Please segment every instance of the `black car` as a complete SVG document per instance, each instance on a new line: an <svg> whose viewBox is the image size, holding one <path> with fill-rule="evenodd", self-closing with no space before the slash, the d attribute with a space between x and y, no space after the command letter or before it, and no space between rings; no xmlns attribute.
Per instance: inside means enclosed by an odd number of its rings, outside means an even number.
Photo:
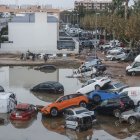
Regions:
<svg viewBox="0 0 140 140"><path fill-rule="evenodd" d="M49 73L50 72L54 72L57 68L53 65L43 65L41 66L33 68L36 70L39 70L43 72Z"/></svg>
<svg viewBox="0 0 140 140"><path fill-rule="evenodd" d="M95 108L95 111L100 114L113 115L116 117L119 117L122 111L123 112L126 110L134 108L134 102L127 96L121 96L118 98L116 98L105 100L98 106Z"/></svg>
<svg viewBox="0 0 140 140"><path fill-rule="evenodd" d="M103 64L96 64L94 67L99 71L105 72L104 71L106 70L106 66Z"/></svg>
<svg viewBox="0 0 140 140"><path fill-rule="evenodd" d="M1 85L0 88L0 92L4 92L4 89Z"/></svg>
<svg viewBox="0 0 140 140"><path fill-rule="evenodd" d="M36 92L44 92L57 94L58 93L59 94L64 93L64 89L63 85L58 82L50 81L42 83L41 83L32 88L31 91Z"/></svg>

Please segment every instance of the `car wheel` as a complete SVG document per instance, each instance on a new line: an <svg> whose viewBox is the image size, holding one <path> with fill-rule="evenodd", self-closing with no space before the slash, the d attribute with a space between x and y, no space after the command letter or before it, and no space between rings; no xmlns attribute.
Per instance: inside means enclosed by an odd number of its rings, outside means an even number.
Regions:
<svg viewBox="0 0 140 140"><path fill-rule="evenodd" d="M95 85L95 90L100 90L100 86L99 85Z"/></svg>
<svg viewBox="0 0 140 140"><path fill-rule="evenodd" d="M78 132L82 131L81 130L80 126L76 128L76 131Z"/></svg>
<svg viewBox="0 0 140 140"><path fill-rule="evenodd" d="M86 108L87 106L86 102L82 101L79 103L80 108L81 107L82 107Z"/></svg>
<svg viewBox="0 0 140 140"><path fill-rule="evenodd" d="M138 101L137 106L140 106L140 101Z"/></svg>
<svg viewBox="0 0 140 140"><path fill-rule="evenodd" d="M112 61L115 61L117 59L114 57L113 56Z"/></svg>
<svg viewBox="0 0 140 140"><path fill-rule="evenodd" d="M134 71L130 74L133 76L137 75L136 74L136 72Z"/></svg>
<svg viewBox="0 0 140 140"><path fill-rule="evenodd" d="M95 95L94 97L93 95L93 102L98 103L101 101L101 97L99 95Z"/></svg>
<svg viewBox="0 0 140 140"><path fill-rule="evenodd" d="M115 109L113 113L115 117L119 118L121 114L120 110L117 109L116 111Z"/></svg>
<svg viewBox="0 0 140 140"><path fill-rule="evenodd" d="M129 102L130 107L134 107L134 103L132 100L130 101Z"/></svg>
<svg viewBox="0 0 140 140"><path fill-rule="evenodd" d="M52 108L50 112L51 116L55 117L58 116L58 112L57 108Z"/></svg>
<svg viewBox="0 0 140 140"><path fill-rule="evenodd" d="M136 124L137 120L135 117L129 117L128 120L129 124L132 124L130 125L135 124Z"/></svg>

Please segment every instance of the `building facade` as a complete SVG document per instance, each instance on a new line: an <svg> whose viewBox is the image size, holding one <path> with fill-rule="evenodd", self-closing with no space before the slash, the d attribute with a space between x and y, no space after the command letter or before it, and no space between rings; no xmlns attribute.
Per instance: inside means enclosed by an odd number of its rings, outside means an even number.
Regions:
<svg viewBox="0 0 140 140"><path fill-rule="evenodd" d="M74 5L74 9L78 9L81 5L82 6L87 10L104 10L108 8L108 7L112 2L112 0L81 0L79 1L75 1Z"/></svg>
<svg viewBox="0 0 140 140"><path fill-rule="evenodd" d="M16 16L12 18L11 22L8 23L8 38L10 43L3 43L1 46L1 51L4 50L8 52L25 52L29 50L32 52L37 53L41 52L52 53L57 52L57 48L58 32L58 20L56 17L47 15L47 13L43 12L44 13L40 12L39 13L31 14L26 14L22 16L20 15Z"/></svg>

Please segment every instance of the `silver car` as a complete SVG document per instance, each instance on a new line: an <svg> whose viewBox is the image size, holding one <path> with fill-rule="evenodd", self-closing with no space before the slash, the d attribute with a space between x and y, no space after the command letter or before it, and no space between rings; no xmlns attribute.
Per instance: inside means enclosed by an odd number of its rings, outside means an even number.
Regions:
<svg viewBox="0 0 140 140"><path fill-rule="evenodd" d="M127 111L122 113L120 117L120 121L126 121L130 124L136 124L137 121L140 120L140 107L138 107L132 110Z"/></svg>

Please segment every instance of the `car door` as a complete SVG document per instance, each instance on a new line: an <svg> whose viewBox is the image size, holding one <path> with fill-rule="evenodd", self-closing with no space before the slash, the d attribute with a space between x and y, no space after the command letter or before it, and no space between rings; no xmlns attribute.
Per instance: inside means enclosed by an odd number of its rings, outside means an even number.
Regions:
<svg viewBox="0 0 140 140"><path fill-rule="evenodd" d="M113 99L111 100L112 99L108 100L107 101L105 105L102 105L101 113L104 114L112 114L115 109L117 109L118 104L116 104L116 103Z"/></svg>
<svg viewBox="0 0 140 140"><path fill-rule="evenodd" d="M81 94L77 95L79 94L72 94L70 95L69 96L69 107L71 107L79 104L80 100L79 101L80 95Z"/></svg>
<svg viewBox="0 0 140 140"><path fill-rule="evenodd" d="M83 92L86 93L93 91L95 88L95 80L90 80L87 85L87 87L86 85L83 89Z"/></svg>
<svg viewBox="0 0 140 140"><path fill-rule="evenodd" d="M39 88L41 90L39 91L46 92L50 92L54 91L55 93L55 88L53 88L53 86L49 84L41 84Z"/></svg>
<svg viewBox="0 0 140 140"><path fill-rule="evenodd" d="M95 112L96 110L99 114L103 114L106 113L106 106L108 102L108 100L104 100L106 101L103 101L100 105L95 108Z"/></svg>
<svg viewBox="0 0 140 140"><path fill-rule="evenodd" d="M65 96L64 96L57 101L57 107L60 111L61 110L68 108L70 106L69 103L69 96L67 95Z"/></svg>
<svg viewBox="0 0 140 140"><path fill-rule="evenodd" d="M140 62L136 62L133 66L132 68L134 73L135 72L136 74L140 74Z"/></svg>
<svg viewBox="0 0 140 140"><path fill-rule="evenodd" d="M78 124L76 117L70 116L71 117L67 117L66 120L66 127L68 128L77 129L75 128L79 125Z"/></svg>

